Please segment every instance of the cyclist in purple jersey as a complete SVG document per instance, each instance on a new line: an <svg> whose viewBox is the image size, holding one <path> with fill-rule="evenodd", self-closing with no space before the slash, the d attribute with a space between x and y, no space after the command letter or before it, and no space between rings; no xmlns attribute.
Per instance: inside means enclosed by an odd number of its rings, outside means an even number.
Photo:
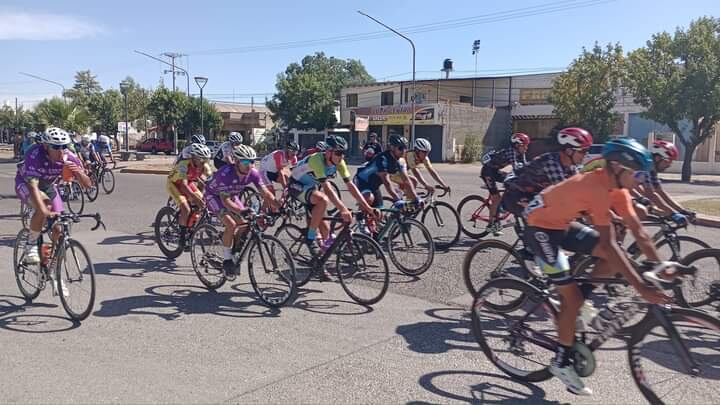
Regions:
<svg viewBox="0 0 720 405"><path fill-rule="evenodd" d="M66 148L71 141L68 133L62 129L53 127L48 129L42 138L42 144L38 144L31 147L26 154L24 162L18 166L18 170L15 180L15 188L18 198L24 203L33 207L34 213L29 225L29 235L25 249L23 263L28 264L38 264L40 260L38 252L37 240L47 217L53 217L63 210L63 204L55 184L62 176L67 180L75 179L84 187L90 187L91 181L85 173L80 159ZM53 238L57 237L54 232Z"/></svg>
<svg viewBox="0 0 720 405"><path fill-rule="evenodd" d="M249 146L241 144L233 147L232 151L234 162L221 167L207 182L204 197L209 211L220 218L225 226L223 236L224 253L223 268L227 277L232 280L236 277L232 256L232 249L233 239L236 231L240 226L240 233L244 236L248 230L243 220L230 214L232 212L240 214L245 208L239 197L240 193L248 186L253 183L264 199L264 206L270 206L274 210L278 209L279 205L274 196L269 190L263 180L259 171L253 167L257 156L255 150Z"/></svg>

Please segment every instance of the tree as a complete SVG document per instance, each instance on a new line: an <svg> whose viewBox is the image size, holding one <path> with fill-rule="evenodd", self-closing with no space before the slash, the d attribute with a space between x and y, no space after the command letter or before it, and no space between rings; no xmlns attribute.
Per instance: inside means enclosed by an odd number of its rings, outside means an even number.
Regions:
<svg viewBox="0 0 720 405"><path fill-rule="evenodd" d="M561 126L578 126L589 130L593 135L595 142L602 143L611 135L619 116L612 111L615 105L616 97L615 92L621 85L624 75L624 60L622 47L618 44L608 44L604 49L596 43L591 52L584 48L580 56L572 62L568 70L555 79L549 100L554 106L554 113L559 117Z"/></svg>
<svg viewBox="0 0 720 405"><path fill-rule="evenodd" d="M201 132L201 122L200 99L195 97L189 98L188 109L184 117L182 125L186 139L189 140L192 135ZM203 99L203 110L205 134L209 134L211 130L220 131L223 126L223 121L222 117L213 104L209 103L206 99Z"/></svg>
<svg viewBox="0 0 720 405"><path fill-rule="evenodd" d="M164 134L168 129L173 131L182 123L188 108L188 101L187 97L184 93L176 91L172 91L166 88L162 87L154 92L148 103L148 111L150 115L161 129Z"/></svg>
<svg viewBox="0 0 720 405"><path fill-rule="evenodd" d="M117 126L119 121L122 121L122 97L119 91L113 89L109 89L101 93L94 94L89 98L88 110L95 124L96 129L101 133L113 136L117 146L120 145L117 138Z"/></svg>
<svg viewBox="0 0 720 405"><path fill-rule="evenodd" d="M86 107L91 97L95 94L102 92L102 88L97 80L95 75L93 75L89 69L84 71L78 71L75 75L75 82L72 88L65 92L65 96L72 98L75 103Z"/></svg>
<svg viewBox="0 0 720 405"><path fill-rule="evenodd" d="M630 53L628 64L628 83L636 102L648 109L643 115L670 128L685 147L684 160L682 168L682 181L690 181L692 172L692 156L696 147L706 140L713 132L713 127L720 118L720 19L704 17L692 22L686 32L679 27L674 35L664 32L656 34L644 46Z"/></svg>
<svg viewBox="0 0 720 405"><path fill-rule="evenodd" d="M91 121L91 117L87 111L82 105L75 103L67 103L61 98L55 97L49 100L45 99L35 107L35 111L38 121L45 127L53 126L81 133L86 131Z"/></svg>
<svg viewBox="0 0 720 405"><path fill-rule="evenodd" d="M335 102L339 97L341 89L345 86L369 83L374 81L360 61L354 60L344 60L332 57L326 57L324 53L320 52L313 55L305 56L300 64L292 63L286 68L285 72L278 75L276 85L277 92L267 104L273 115L273 120L282 122L286 127L304 129L314 128L320 130L333 126L336 122L335 113Z"/></svg>

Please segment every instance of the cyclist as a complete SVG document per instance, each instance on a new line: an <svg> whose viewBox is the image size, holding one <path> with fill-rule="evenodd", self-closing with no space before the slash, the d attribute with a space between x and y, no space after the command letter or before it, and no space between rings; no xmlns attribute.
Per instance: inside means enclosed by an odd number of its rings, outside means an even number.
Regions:
<svg viewBox="0 0 720 405"><path fill-rule="evenodd" d="M40 136L36 132L30 131L26 135L20 147L20 155L24 157L32 146L40 141Z"/></svg>
<svg viewBox="0 0 720 405"><path fill-rule="evenodd" d="M525 240L535 253L537 263L556 286L561 304L557 319L558 349L549 369L552 374L560 378L570 392L580 395L591 395L591 390L586 388L571 364L572 355L571 348L574 342L576 320L585 299L591 293L593 286L589 284L578 285L573 278L564 250L595 256L599 259L593 271L593 277L611 277L620 272L644 299L652 303L667 303L669 298L659 291L647 286L633 269L621 247L617 244L610 209L620 215L634 236L640 248L649 260L658 261L658 255L651 239L644 230L634 211L629 191L649 175L648 171L652 169L652 159L647 149L636 141L626 137L606 142L602 154L608 163L606 167L574 176L542 192L531 201L526 210L528 226L525 233ZM586 216L592 221L594 229L575 221L579 216ZM665 264L656 267L658 274Z"/></svg>
<svg viewBox="0 0 720 405"><path fill-rule="evenodd" d="M318 152L324 152L328 147L327 143L324 141L318 141L314 147L308 148L304 151L303 155L298 159L301 160L308 156Z"/></svg>
<svg viewBox="0 0 720 405"><path fill-rule="evenodd" d="M56 187L56 183L62 175L67 181L68 176L76 179L84 187L91 186L90 179L85 174L81 163L77 156L66 149L71 141L67 132L59 128L50 127L42 137L42 143L34 145L27 151L24 162L19 165L15 180L15 188L17 196L22 202L31 206L35 210L29 225L29 236L24 251L24 264L38 264L40 260L38 252L37 241L46 219L53 217L63 211L63 203Z"/></svg>
<svg viewBox="0 0 720 405"><path fill-rule="evenodd" d="M405 153L408 145L408 141L405 137L398 134L394 134L389 137L387 150L377 155L371 160L358 168L354 181L358 188L362 193L365 199L372 207L377 208L382 207L383 203L380 187L383 184L393 200L397 201L401 199L390 184L391 176L395 175L400 184L404 184L407 191L407 196L413 199L415 203L419 202L415 189L407 174L405 162L401 159Z"/></svg>
<svg viewBox="0 0 720 405"><path fill-rule="evenodd" d="M227 141L221 144L217 151L213 157L214 165L216 169L220 169L223 166L227 164L234 164L233 155L233 149L234 147L242 144L243 138L241 134L237 132L231 132L228 137Z"/></svg>
<svg viewBox="0 0 720 405"><path fill-rule="evenodd" d="M511 147L486 153L481 160L483 166L481 170L481 176L484 181L489 192L491 203L489 210L489 216L490 220L487 227L487 232L498 233L502 230L500 223L496 220L498 207L501 200L500 192L497 187L498 182L504 182L506 174L500 170L511 164L514 171L527 163L526 154L529 145L531 141L529 135L522 133L516 133L511 136Z"/></svg>
<svg viewBox="0 0 720 405"><path fill-rule="evenodd" d="M78 150L78 154L83 161L86 169L90 169L92 163L100 162L100 158L97 153L95 147L91 142L91 139L89 135L82 135L80 145Z"/></svg>
<svg viewBox="0 0 720 405"><path fill-rule="evenodd" d="M205 137L201 134L196 134L191 137L191 144L184 147L175 160L176 165L180 160L185 159L191 159L192 145L195 144L200 144L205 145L206 141ZM203 161L203 170L202 179L204 180L208 178L212 175L213 171L208 161ZM200 186L200 182L198 185Z"/></svg>
<svg viewBox="0 0 720 405"><path fill-rule="evenodd" d="M581 128L572 127L559 130L556 139L562 150L541 154L521 168L517 169L514 174L505 180L505 192L502 198L502 207L518 217L522 217L522 212L530 200L541 191L550 186L558 183L578 173L578 168L593 142L592 134Z"/></svg>
<svg viewBox="0 0 720 405"><path fill-rule="evenodd" d="M204 207L203 195L195 183L200 179L204 172L205 161L210 158L210 151L208 147L202 144L196 143L191 145L190 158L181 160L174 165L167 178L166 189L179 208L180 212L179 220L180 232L180 245L184 244L187 233L187 224L191 209L190 203L200 208Z"/></svg>
<svg viewBox="0 0 720 405"><path fill-rule="evenodd" d="M285 150L279 149L265 156L260 162L260 171L263 181L274 195L273 181L279 183L284 190L288 185L288 176L285 172L285 168L297 165L297 154L300 149L296 142L291 141L286 144Z"/></svg>
<svg viewBox="0 0 720 405"><path fill-rule="evenodd" d="M114 158L112 154L112 147L111 142L109 137L105 135L100 135L97 140L96 150L102 162L106 164L108 159L106 159L106 153L109 157L109 161L115 164Z"/></svg>
<svg viewBox="0 0 720 405"><path fill-rule="evenodd" d="M363 211L374 217L376 216L356 186L350 179L350 173L344 160L344 156L347 150L347 143L345 139L339 136L331 135L326 140L328 147L324 152L317 152L300 161L291 172L289 191L293 197L305 204L310 214L306 242L312 255L318 256L316 245L318 228L326 244L331 240L328 224L323 220L329 201L337 208L343 220L349 223L352 219L351 213L336 194L327 179L337 173L342 178L351 194L358 203ZM327 274L320 272L321 276L326 279Z"/></svg>
<svg viewBox="0 0 720 405"><path fill-rule="evenodd" d="M426 138L417 138L413 144L413 149L407 152L403 158L401 164L405 165L407 169L411 170L414 176L407 175L415 188L418 182L424 186L428 193L434 192L434 187L425 181L419 170L423 165L434 179L444 190L449 191L450 187L442 180L437 172L432 166L428 156L432 148L431 144ZM399 184L405 193L407 193L406 184L402 183L401 174L397 173L390 176L394 182Z"/></svg>
<svg viewBox="0 0 720 405"><path fill-rule="evenodd" d="M382 147L377 140L377 134L373 132L368 135L368 141L364 144L362 149L364 158L365 158L366 162L372 160L375 155L382 153Z"/></svg>
<svg viewBox="0 0 720 405"><path fill-rule="evenodd" d="M262 179L260 172L254 167L254 163L257 158L255 150L249 146L240 144L233 147L231 152L233 156L234 165L227 164L220 169L211 177L206 186L205 200L209 211L221 219L224 225L224 230L222 239L224 248L223 255L223 269L227 277L232 280L236 277L234 264L232 258L232 245L236 230L241 227L243 237L248 230L243 220L230 214L232 212L240 214L246 209L238 197L246 187L253 183L263 197L265 205L269 204L277 210L278 204L274 196L268 189Z"/></svg>

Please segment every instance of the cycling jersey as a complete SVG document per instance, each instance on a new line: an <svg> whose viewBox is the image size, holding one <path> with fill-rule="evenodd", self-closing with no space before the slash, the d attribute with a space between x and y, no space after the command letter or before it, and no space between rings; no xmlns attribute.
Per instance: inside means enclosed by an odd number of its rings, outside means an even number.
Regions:
<svg viewBox="0 0 720 405"><path fill-rule="evenodd" d="M232 143L229 141L227 141L222 143L218 149L213 157L214 159L225 160L225 158L232 155L233 147Z"/></svg>
<svg viewBox="0 0 720 405"><path fill-rule="evenodd" d="M363 147L363 155L367 161L372 160L378 154L382 153L382 148L379 142L367 142Z"/></svg>
<svg viewBox="0 0 720 405"><path fill-rule="evenodd" d="M357 183L361 189L368 189L372 191L376 190L383 184L382 179L378 173L382 172L392 175L399 173L403 173L407 172L406 163L403 159L397 159L393 156L391 151L385 151L376 156L370 161L359 167L356 174Z"/></svg>
<svg viewBox="0 0 720 405"><path fill-rule="evenodd" d="M585 173L593 171L598 168L603 168L607 165L605 159L601 158L596 158L589 161L584 165L582 167L581 172ZM650 171L650 175L645 178L643 185L649 188L657 188L661 186L661 182L659 178L656 170Z"/></svg>
<svg viewBox="0 0 720 405"><path fill-rule="evenodd" d="M496 151L491 151L483 155L481 159L482 166L488 166L499 170L511 164L514 170L527 164L526 155L517 152L513 146L509 148L503 149Z"/></svg>
<svg viewBox="0 0 720 405"><path fill-rule="evenodd" d="M238 196L247 187L253 183L258 189L265 185L257 168L251 168L246 175L240 175L234 166L230 165L226 165L217 171L207 182L204 197L209 210L214 214L218 215L223 213L225 209L222 200L227 197L231 197L235 203L242 208L243 206Z"/></svg>
<svg viewBox="0 0 720 405"><path fill-rule="evenodd" d="M293 166L297 164L297 156L293 156L290 160L285 150L277 150L265 156L260 162L260 172L266 172L275 173L279 171L283 168L289 166L287 165Z"/></svg>
<svg viewBox="0 0 720 405"><path fill-rule="evenodd" d="M95 148L93 144L91 143L86 144L88 145L84 145L80 144L79 151L78 151L84 160L89 161L94 161L95 159Z"/></svg>
<svg viewBox="0 0 720 405"><path fill-rule="evenodd" d="M18 170L15 179L15 189L19 199L25 203L29 203L30 192L29 185L35 185L42 194L42 198L51 200L53 204L53 211L57 212L62 211L63 207L55 186L55 182L58 181L62 174L65 160L69 161L82 168L82 164L76 155L66 149L63 153L63 159L52 162L47 152L42 144L37 144L30 147L25 155L25 159L21 165L18 165Z"/></svg>
<svg viewBox="0 0 720 405"><path fill-rule="evenodd" d="M427 155L423 161L418 162L416 151L410 151L406 153L405 158L400 158L401 161L400 164L405 166L407 171L418 169L424 167L428 170L432 168L431 163ZM390 176L394 182L398 183L402 182L400 173L396 173Z"/></svg>
<svg viewBox="0 0 720 405"><path fill-rule="evenodd" d="M197 188L194 183L194 182L198 180L204 171L204 167L200 166L200 167L194 165L191 159L183 159L174 165L168 177L166 185L166 189L172 198L179 204L186 201L186 191L181 191L180 184L181 181L185 180L189 189L193 192L197 192Z"/></svg>
<svg viewBox="0 0 720 405"><path fill-rule="evenodd" d="M306 149L302 155L299 160L301 160L313 154L322 151L318 148L316 147L312 147L307 149Z"/></svg>
<svg viewBox="0 0 720 405"><path fill-rule="evenodd" d="M637 218L632 205L632 199L627 189L612 189L610 179L606 171L599 169L592 172L577 175L544 190L532 200L525 210L528 224L535 227L554 230L565 230L574 219L587 214L595 226L609 226L611 222L611 209L624 219Z"/></svg>
<svg viewBox="0 0 720 405"><path fill-rule="evenodd" d="M326 180L326 178L335 175L337 172L346 183L350 178L350 173L344 159L337 165L327 165L324 153L320 152L309 156L297 163L291 174L292 181L300 184L307 188L315 187L320 183Z"/></svg>

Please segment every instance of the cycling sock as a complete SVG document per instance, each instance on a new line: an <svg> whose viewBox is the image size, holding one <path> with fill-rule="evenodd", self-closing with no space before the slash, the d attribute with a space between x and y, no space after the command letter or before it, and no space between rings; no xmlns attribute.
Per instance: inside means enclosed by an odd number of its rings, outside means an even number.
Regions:
<svg viewBox="0 0 720 405"><path fill-rule="evenodd" d="M591 283L581 283L583 284L579 284L579 288L584 299L587 299L591 297L592 293L595 288L595 285Z"/></svg>
<svg viewBox="0 0 720 405"><path fill-rule="evenodd" d="M310 228L307 231L307 240L312 241L313 241L316 239L317 233L316 229Z"/></svg>
<svg viewBox="0 0 720 405"><path fill-rule="evenodd" d="M565 367L570 365L571 347L560 344L558 344L557 349L556 356L554 362L559 367Z"/></svg>
<svg viewBox="0 0 720 405"><path fill-rule="evenodd" d="M30 230L32 231L29 232L29 236L27 240L27 244L30 245L35 244L37 241L40 235L40 232Z"/></svg>
<svg viewBox="0 0 720 405"><path fill-rule="evenodd" d="M223 247L223 255L225 260L231 260L232 258L232 247Z"/></svg>

